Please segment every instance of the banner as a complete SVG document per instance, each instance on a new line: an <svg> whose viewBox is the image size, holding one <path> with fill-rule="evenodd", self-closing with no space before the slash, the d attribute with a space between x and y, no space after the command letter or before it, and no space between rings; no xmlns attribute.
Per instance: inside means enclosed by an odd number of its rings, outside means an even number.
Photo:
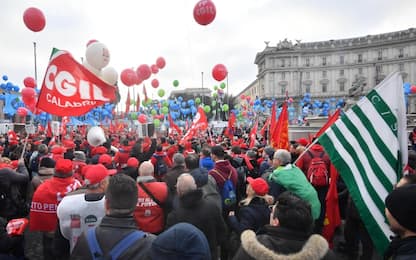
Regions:
<svg viewBox="0 0 416 260"><path fill-rule="evenodd" d="M390 238L393 234L389 227L384 213L385 209L384 200L401 176L403 167L407 162L408 154L406 126L405 102L402 78L397 72L390 75L371 91L321 135L318 140L330 157L331 161L337 169L345 182L356 207L379 253L383 253L389 244Z"/></svg>
<svg viewBox="0 0 416 260"><path fill-rule="evenodd" d="M207 118L205 113L202 107L199 107L197 112L192 123L192 124L189 129L185 135L181 140L181 144L182 143L191 139L199 132L197 131L203 131L207 129L208 125Z"/></svg>
<svg viewBox="0 0 416 260"><path fill-rule="evenodd" d="M115 100L116 88L107 84L75 60L69 52L54 49L47 70L40 92L38 100L37 107L43 111L58 116L79 116L84 114L96 107Z"/></svg>

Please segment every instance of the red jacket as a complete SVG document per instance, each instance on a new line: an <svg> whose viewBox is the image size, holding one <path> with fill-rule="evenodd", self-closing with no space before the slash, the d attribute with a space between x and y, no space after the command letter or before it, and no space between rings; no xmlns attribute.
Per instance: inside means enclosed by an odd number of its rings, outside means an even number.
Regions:
<svg viewBox="0 0 416 260"><path fill-rule="evenodd" d="M132 147L130 146L122 146L118 149L120 150L115 154L114 158L114 162L119 165L117 166L120 168L124 167L128 160L130 156L130 154Z"/></svg>
<svg viewBox="0 0 416 260"><path fill-rule="evenodd" d="M158 156L163 156L163 158L167 166L170 168L174 165L173 164L171 160L167 155L166 153L162 151L163 152L155 152L151 158L151 164L152 162L153 166L156 166L157 161L157 157L156 159L155 155Z"/></svg>
<svg viewBox="0 0 416 260"><path fill-rule="evenodd" d="M68 193L77 189L81 186L80 182L73 177L64 178L52 177L41 184L36 190L33 196L31 205L30 214L30 220L29 225L31 231L36 231L51 232L55 231L57 224L57 217L56 213L57 207L59 203L63 198Z"/></svg>
<svg viewBox="0 0 416 260"><path fill-rule="evenodd" d="M163 209L144 191L142 187L138 183L138 200L134 214L134 217L138 226L141 231L157 234L163 231L165 224L165 213ZM143 182L147 189L152 193L154 197L162 203L166 203L168 196L168 189L166 183L162 182L150 181L152 182Z"/></svg>
<svg viewBox="0 0 416 260"><path fill-rule="evenodd" d="M330 168L330 161L329 157L326 153L321 145L318 144L314 144L309 150L312 154L314 157L318 157L322 153L324 153L323 157L323 161L325 162L328 172L329 172ZM304 173L306 175L312 159L308 151L301 156L296 163L296 167L297 165Z"/></svg>

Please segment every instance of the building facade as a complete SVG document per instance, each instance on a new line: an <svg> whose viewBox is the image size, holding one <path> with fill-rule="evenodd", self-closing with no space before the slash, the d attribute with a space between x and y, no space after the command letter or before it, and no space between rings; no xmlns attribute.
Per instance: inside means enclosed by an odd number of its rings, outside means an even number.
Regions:
<svg viewBox="0 0 416 260"><path fill-rule="evenodd" d="M391 72L397 71L401 73L404 82L416 83L416 29L411 28L402 31L345 39L303 43L297 40L295 44L287 40L280 41L276 46L269 46L268 41L264 50L256 54L255 63L258 67L257 79L239 94L249 95L249 96L269 99L273 97L282 101L287 95L295 100L300 100L305 93L310 93L313 99L319 99L333 97L343 97L363 95L375 86Z"/></svg>

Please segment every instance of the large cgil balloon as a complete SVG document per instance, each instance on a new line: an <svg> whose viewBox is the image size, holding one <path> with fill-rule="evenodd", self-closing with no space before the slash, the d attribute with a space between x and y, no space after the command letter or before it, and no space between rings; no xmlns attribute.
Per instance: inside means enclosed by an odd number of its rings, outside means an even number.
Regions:
<svg viewBox="0 0 416 260"><path fill-rule="evenodd" d="M153 79L151 82L151 86L154 88L158 88L159 86L159 81L157 79Z"/></svg>
<svg viewBox="0 0 416 260"><path fill-rule="evenodd" d="M139 66L136 71L138 77L144 80L145 80L149 79L152 73L150 68L147 64L143 64Z"/></svg>
<svg viewBox="0 0 416 260"><path fill-rule="evenodd" d="M86 55L85 54L87 63L94 68L100 71L100 70L108 65L110 60L110 54L108 48L103 43L96 41L90 41L88 45L87 44Z"/></svg>
<svg viewBox="0 0 416 260"><path fill-rule="evenodd" d="M163 69L166 65L166 62L164 58L162 57L158 57L156 61L156 65L159 69Z"/></svg>
<svg viewBox="0 0 416 260"><path fill-rule="evenodd" d="M31 77L26 77L23 82L25 86L26 87L31 88L35 88L36 86L36 81Z"/></svg>
<svg viewBox="0 0 416 260"><path fill-rule="evenodd" d="M110 85L114 85L117 83L118 75L117 71L112 67L107 67L102 70L101 77L104 81Z"/></svg>
<svg viewBox="0 0 416 260"><path fill-rule="evenodd" d="M38 32L43 30L46 24L45 16L44 15L40 9L33 7L29 7L31 8L26 9L23 15L23 20L27 28L31 30L31 31Z"/></svg>
<svg viewBox="0 0 416 260"><path fill-rule="evenodd" d="M201 25L207 25L211 23L215 18L216 14L216 8L213 2L209 0L200 0L195 6L193 11L193 15L196 22Z"/></svg>
<svg viewBox="0 0 416 260"><path fill-rule="evenodd" d="M212 70L212 75L215 80L220 81L224 80L227 77L228 73L227 68L222 64L216 64Z"/></svg>
<svg viewBox="0 0 416 260"><path fill-rule="evenodd" d="M120 76L120 80L121 78L122 83L128 87L132 86L137 83L138 79L138 77L136 73L133 69L125 69L121 72Z"/></svg>

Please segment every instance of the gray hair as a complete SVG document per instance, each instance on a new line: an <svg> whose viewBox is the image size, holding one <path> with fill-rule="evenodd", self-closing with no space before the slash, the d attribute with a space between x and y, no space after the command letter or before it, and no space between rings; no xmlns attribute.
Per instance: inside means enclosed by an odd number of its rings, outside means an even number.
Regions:
<svg viewBox="0 0 416 260"><path fill-rule="evenodd" d="M153 176L154 172L154 168L153 164L149 161L146 161L141 164L140 165L138 171L140 176Z"/></svg>
<svg viewBox="0 0 416 260"><path fill-rule="evenodd" d="M291 163L291 156L290 152L284 149L278 149L274 154L274 158L277 159L279 159L281 165L286 165L290 163Z"/></svg>
<svg viewBox="0 0 416 260"><path fill-rule="evenodd" d="M193 177L193 176L187 173L183 173L178 177L176 186L177 188L178 195L180 196L186 193L197 189L197 186Z"/></svg>
<svg viewBox="0 0 416 260"><path fill-rule="evenodd" d="M175 153L173 156L173 163L176 165L184 165L185 163L185 158L183 154L179 153Z"/></svg>

